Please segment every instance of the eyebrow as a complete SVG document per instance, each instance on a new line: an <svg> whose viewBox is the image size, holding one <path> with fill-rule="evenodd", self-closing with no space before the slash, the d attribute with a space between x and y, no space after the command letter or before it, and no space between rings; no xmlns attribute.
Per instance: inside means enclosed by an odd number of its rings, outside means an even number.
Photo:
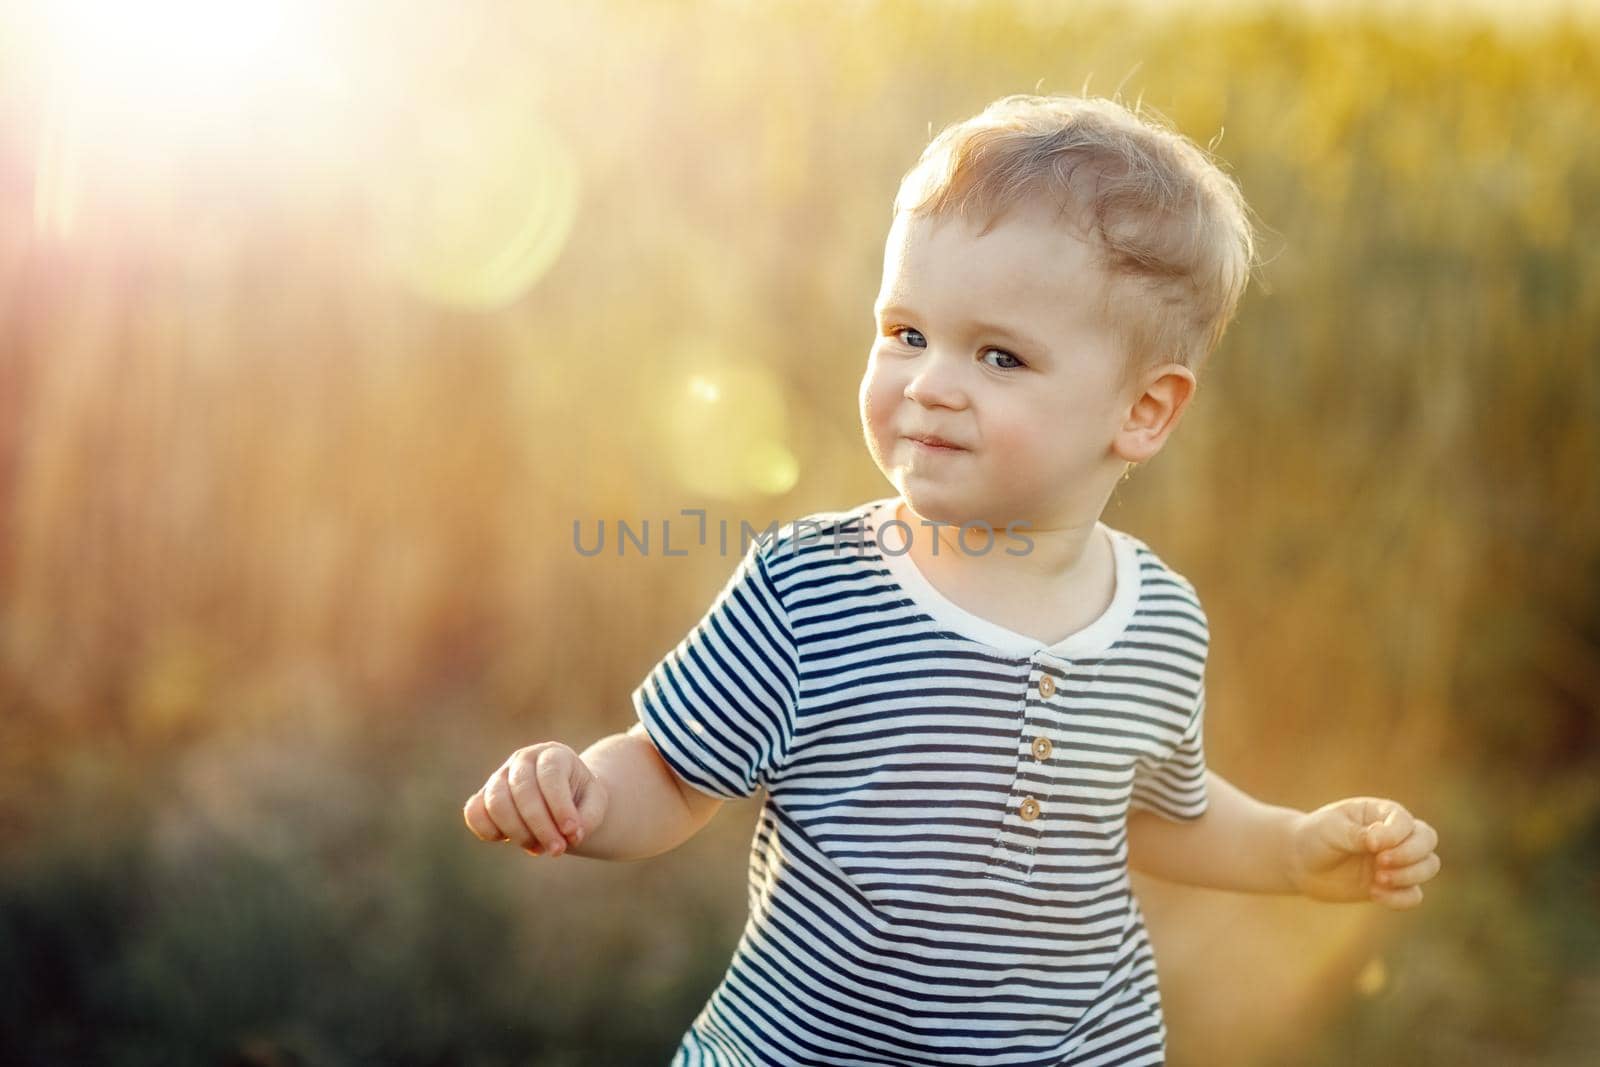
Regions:
<svg viewBox="0 0 1600 1067"><path fill-rule="evenodd" d="M999 323L980 320L970 324L975 331L1002 335L1026 347L1043 354L1049 350L1046 345L1027 334ZM874 308L874 318L879 320L893 316L909 318L914 320L921 317L914 312L895 303Z"/></svg>

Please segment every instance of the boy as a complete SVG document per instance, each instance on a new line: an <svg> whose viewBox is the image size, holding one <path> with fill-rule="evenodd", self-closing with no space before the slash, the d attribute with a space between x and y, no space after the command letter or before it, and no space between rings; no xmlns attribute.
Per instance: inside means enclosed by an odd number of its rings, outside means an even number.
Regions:
<svg viewBox="0 0 1600 1067"><path fill-rule="evenodd" d="M1413 907L1439 867L1434 829L1391 800L1353 797L1307 813L1258 803L1206 768L1204 753L1206 618L1193 586L1138 539L1098 520L1119 479L1165 444L1236 307L1253 261L1253 241L1239 190L1195 145L1107 100L1017 95L941 132L905 179L896 200L860 405L867 447L898 495L807 518L749 549L706 616L632 694L639 723L577 754L556 741L519 749L466 804L465 820L481 839L516 841L533 854L642 859L676 847L706 824L724 800L767 792L752 844L748 922L726 975L683 1039L673 1064L1153 1064L1163 1062L1166 1033L1150 948L1128 867L1193 885Z"/></svg>

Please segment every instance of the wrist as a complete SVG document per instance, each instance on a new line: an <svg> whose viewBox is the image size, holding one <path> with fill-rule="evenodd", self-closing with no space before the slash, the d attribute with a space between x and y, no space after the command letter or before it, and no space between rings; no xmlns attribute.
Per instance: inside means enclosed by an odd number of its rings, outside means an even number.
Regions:
<svg viewBox="0 0 1600 1067"><path fill-rule="evenodd" d="M1298 841L1308 817L1307 813L1293 809L1282 808L1280 820L1280 878L1286 893L1303 894L1306 881L1306 873L1302 865Z"/></svg>

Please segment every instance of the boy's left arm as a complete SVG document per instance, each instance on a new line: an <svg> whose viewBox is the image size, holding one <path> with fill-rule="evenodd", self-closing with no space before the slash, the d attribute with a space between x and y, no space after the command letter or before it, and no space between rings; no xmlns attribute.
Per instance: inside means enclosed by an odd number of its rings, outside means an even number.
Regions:
<svg viewBox="0 0 1600 1067"><path fill-rule="evenodd" d="M1436 831L1392 799L1357 797L1336 801L1309 813L1259 802L1208 769L1206 811L1195 819L1175 821L1142 809L1130 812L1128 819L1129 860L1131 868L1173 882L1226 890L1273 893L1300 893L1323 901L1348 902L1369 900L1400 910L1422 902L1422 885L1440 870Z"/></svg>

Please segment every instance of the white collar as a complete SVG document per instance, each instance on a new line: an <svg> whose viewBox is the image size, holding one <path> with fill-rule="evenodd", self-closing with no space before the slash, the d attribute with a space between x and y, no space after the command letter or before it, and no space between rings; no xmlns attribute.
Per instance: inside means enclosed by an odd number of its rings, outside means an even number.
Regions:
<svg viewBox="0 0 1600 1067"><path fill-rule="evenodd" d="M1140 566L1133 538L1097 520L1096 526L1104 530L1111 540L1115 564L1115 590L1111 604L1099 617L1080 630L1053 644L1015 632L966 610L944 596L926 578L905 549L904 534L891 534L891 543L899 552L888 551L880 542L877 546L887 568L908 596L940 626L1011 656L1032 656L1040 653L1066 660L1097 656L1111 647L1133 617L1140 595ZM870 503L866 520L876 544L881 525L895 519L902 499L897 496Z"/></svg>

